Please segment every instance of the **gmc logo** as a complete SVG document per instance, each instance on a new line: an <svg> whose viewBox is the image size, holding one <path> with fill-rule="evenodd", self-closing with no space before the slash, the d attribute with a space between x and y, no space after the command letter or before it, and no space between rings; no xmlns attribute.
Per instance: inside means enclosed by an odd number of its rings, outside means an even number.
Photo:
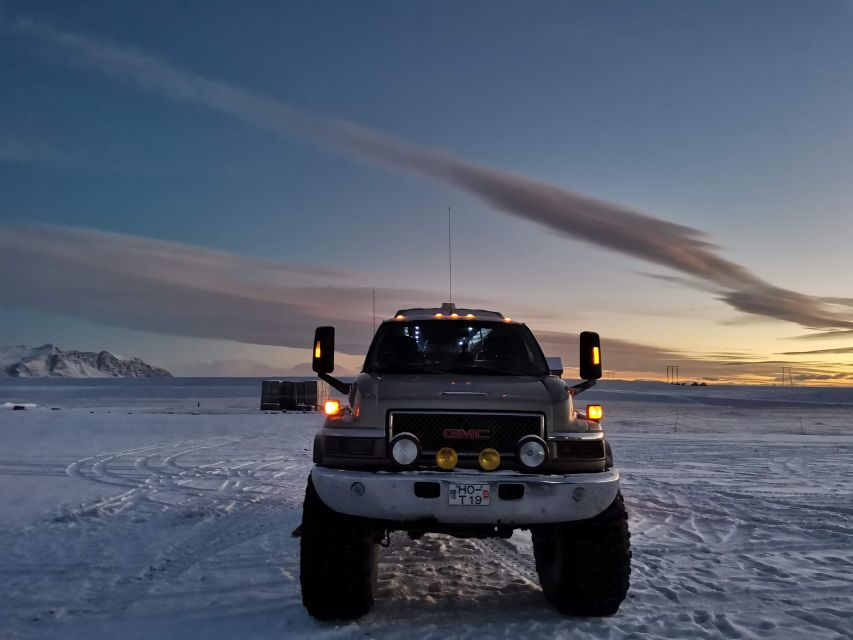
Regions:
<svg viewBox="0 0 853 640"><path fill-rule="evenodd" d="M443 430L443 436L445 439L468 440L489 440L490 429L472 429L468 430L455 428L448 428Z"/></svg>

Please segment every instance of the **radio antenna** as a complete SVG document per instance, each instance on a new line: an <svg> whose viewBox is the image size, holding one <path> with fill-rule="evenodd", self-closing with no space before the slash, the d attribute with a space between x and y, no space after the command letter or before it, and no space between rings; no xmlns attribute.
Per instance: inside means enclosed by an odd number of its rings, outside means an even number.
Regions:
<svg viewBox="0 0 853 640"><path fill-rule="evenodd" d="M375 294L375 289L372 289L372 296L373 318L373 332L375 335L376 329L375 330L376 319L376 315Z"/></svg>
<svg viewBox="0 0 853 640"><path fill-rule="evenodd" d="M448 206L448 255L449 277L449 302L452 303L453 301L452 290L452 260L451 229L451 208L452 207Z"/></svg>

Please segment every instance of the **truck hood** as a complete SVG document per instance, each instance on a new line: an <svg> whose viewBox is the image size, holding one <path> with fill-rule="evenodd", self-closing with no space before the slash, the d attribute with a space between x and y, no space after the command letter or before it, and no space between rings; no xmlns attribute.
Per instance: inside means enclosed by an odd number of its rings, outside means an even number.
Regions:
<svg viewBox="0 0 853 640"><path fill-rule="evenodd" d="M383 409L468 410L542 411L556 402L565 401L565 385L562 381L548 377L539 378L528 376L493 376L450 374L403 375L399 374L376 376L361 373L356 380L361 398L365 405L372 405Z"/></svg>

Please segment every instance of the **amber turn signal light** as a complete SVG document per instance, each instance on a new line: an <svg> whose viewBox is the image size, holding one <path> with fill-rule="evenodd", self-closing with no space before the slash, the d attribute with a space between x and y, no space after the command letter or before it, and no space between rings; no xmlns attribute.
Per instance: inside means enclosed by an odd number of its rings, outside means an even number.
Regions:
<svg viewBox="0 0 853 640"><path fill-rule="evenodd" d="M325 415L330 416L336 416L340 414L341 408L339 400L327 400L324 405L324 409Z"/></svg>
<svg viewBox="0 0 853 640"><path fill-rule="evenodd" d="M591 404L587 406L586 415L588 420L596 421L600 421L603 417L603 406L596 404Z"/></svg>

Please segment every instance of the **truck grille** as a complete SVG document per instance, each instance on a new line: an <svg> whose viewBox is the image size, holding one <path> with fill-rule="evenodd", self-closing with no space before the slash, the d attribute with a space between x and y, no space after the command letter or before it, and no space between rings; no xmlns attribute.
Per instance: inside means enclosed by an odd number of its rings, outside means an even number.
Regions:
<svg viewBox="0 0 853 640"><path fill-rule="evenodd" d="M514 457L518 440L527 435L535 435L544 438L544 416L540 414L516 413L455 413L433 412L391 412L389 420L389 435L392 439L397 434L406 432L411 433L420 440L423 454L427 456L434 455L441 447L451 447L460 454L476 454L486 448L495 448L503 457Z"/></svg>

